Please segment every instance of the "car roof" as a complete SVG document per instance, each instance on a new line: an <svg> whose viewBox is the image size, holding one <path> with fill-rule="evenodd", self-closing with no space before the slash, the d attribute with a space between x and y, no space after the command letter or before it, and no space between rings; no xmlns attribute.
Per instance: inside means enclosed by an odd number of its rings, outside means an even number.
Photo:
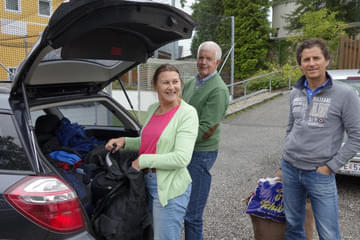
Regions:
<svg viewBox="0 0 360 240"><path fill-rule="evenodd" d="M347 77L360 77L360 69L336 69L334 70L327 70L328 74L335 80L345 80L349 78Z"/></svg>

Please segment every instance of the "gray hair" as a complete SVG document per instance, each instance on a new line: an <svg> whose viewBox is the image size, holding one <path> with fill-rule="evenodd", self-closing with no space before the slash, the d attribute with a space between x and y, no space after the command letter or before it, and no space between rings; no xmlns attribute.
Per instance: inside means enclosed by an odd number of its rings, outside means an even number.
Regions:
<svg viewBox="0 0 360 240"><path fill-rule="evenodd" d="M222 52L222 51L219 45L216 43L212 41L206 41L202 43L201 43L199 47L198 46L197 56L199 56L199 52L202 50L206 50L207 51L211 50L215 50L215 60L221 60Z"/></svg>

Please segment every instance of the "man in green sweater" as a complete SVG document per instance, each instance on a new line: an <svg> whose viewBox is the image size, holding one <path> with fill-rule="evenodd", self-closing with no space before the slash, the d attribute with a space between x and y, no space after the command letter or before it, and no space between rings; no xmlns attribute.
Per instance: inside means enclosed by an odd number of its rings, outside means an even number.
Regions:
<svg viewBox="0 0 360 240"><path fill-rule="evenodd" d="M185 240L203 240L202 231L203 224L202 217L210 189L211 181L211 177L210 170L214 163L217 157L220 138L220 123L224 117L229 103L229 92L226 85L216 70L221 61L221 48L214 42L208 41L201 44L198 49L197 56L197 62L198 74L192 79L185 83L182 96L184 100L196 108L199 119L199 126L197 139L191 161L188 167L192 180L192 188L190 200L185 218Z"/></svg>

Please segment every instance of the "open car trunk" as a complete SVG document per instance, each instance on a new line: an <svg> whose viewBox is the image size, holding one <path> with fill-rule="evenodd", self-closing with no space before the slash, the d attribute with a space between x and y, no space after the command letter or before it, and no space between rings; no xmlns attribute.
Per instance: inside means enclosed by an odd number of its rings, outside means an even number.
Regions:
<svg viewBox="0 0 360 240"><path fill-rule="evenodd" d="M96 101L89 101L84 98L53 104L47 108L33 107L32 112L35 122L35 133L42 161L47 162L53 170L61 176L76 192L85 212L93 227L96 237L100 239L111 234L116 239L153 239L151 220L147 207L147 199L143 174L131 168L131 162L138 157L138 153L121 151L112 154L104 149L104 145L109 138L116 137L138 137L138 125L130 126L127 117L120 114L120 119L115 115L109 115L117 106L111 105L106 107L108 98L99 96ZM84 108L86 116L79 116L78 112L79 108Z"/></svg>

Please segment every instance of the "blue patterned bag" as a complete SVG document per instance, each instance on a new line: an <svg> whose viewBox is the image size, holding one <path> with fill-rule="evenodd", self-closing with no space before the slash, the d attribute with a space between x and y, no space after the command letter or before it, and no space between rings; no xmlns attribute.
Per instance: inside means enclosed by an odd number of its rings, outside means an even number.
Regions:
<svg viewBox="0 0 360 240"><path fill-rule="evenodd" d="M285 222L285 216L283 204L282 189L282 183L275 178L268 178L264 179L260 179L256 188L256 192L252 194L249 201L248 206L246 213L254 215L262 218L269 219L279 222Z"/></svg>

